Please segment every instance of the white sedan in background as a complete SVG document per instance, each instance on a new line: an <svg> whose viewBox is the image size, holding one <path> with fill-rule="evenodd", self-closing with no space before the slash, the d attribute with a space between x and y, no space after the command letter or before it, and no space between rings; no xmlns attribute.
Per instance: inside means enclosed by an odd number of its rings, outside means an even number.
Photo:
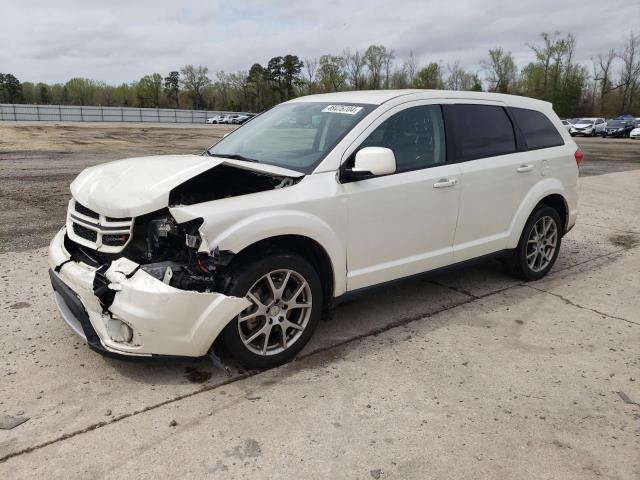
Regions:
<svg viewBox="0 0 640 480"><path fill-rule="evenodd" d="M223 115L217 115L213 117L211 117L206 119L206 123L209 124L217 124L224 123L223 121L225 116Z"/></svg>
<svg viewBox="0 0 640 480"><path fill-rule="evenodd" d="M635 127L630 133L630 138L633 139L640 139L640 126Z"/></svg>

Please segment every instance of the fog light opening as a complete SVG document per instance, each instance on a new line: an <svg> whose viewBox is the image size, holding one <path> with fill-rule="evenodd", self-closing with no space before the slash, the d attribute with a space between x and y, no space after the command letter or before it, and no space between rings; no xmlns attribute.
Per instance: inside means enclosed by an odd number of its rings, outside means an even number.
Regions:
<svg viewBox="0 0 640 480"><path fill-rule="evenodd" d="M107 330L110 337L113 341L120 343L130 343L133 337L133 332L131 328L125 323L117 319L110 318L107 324Z"/></svg>

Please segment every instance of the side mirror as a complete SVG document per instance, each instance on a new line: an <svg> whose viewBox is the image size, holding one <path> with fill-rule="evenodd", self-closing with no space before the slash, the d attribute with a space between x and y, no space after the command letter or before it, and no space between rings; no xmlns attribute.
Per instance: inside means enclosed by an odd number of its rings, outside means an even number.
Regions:
<svg viewBox="0 0 640 480"><path fill-rule="evenodd" d="M366 147L356 152L354 168L345 170L346 177L351 180L358 180L367 178L395 173L396 169L396 163L395 156L392 150L384 147Z"/></svg>

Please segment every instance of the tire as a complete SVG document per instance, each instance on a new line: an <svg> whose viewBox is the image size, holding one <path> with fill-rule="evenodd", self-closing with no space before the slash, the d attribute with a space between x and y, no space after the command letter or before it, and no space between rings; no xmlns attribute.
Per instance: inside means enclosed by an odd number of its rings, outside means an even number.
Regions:
<svg viewBox="0 0 640 480"><path fill-rule="evenodd" d="M222 332L222 337L225 347L232 356L245 367L252 369L263 369L275 367L292 359L308 342L315 330L321 317L323 306L323 293L320 279L316 271L309 262L297 254L283 250L269 250L258 256L254 255L243 259L230 267L230 283L225 294L241 297L251 298L252 305L229 323ZM274 289L282 290L280 301L274 293ZM300 292L294 298L290 297L296 289ZM310 304L308 308L291 306ZM287 282L283 289L283 281L286 277ZM285 337L281 335L284 327ZM270 285L267 276L272 280Z"/></svg>
<svg viewBox="0 0 640 480"><path fill-rule="evenodd" d="M554 265L560 250L563 226L559 214L554 208L540 204L532 213L526 223L522 233L517 247L512 257L507 260L506 265L511 274L526 281L538 280L546 275ZM551 244L537 243L533 244L536 225L540 233L544 225L549 225L549 221L554 225L548 226L548 233L551 238L550 230L555 229L555 244L551 252ZM548 238L542 238L540 242L544 239L548 241ZM537 253L533 251L538 248Z"/></svg>

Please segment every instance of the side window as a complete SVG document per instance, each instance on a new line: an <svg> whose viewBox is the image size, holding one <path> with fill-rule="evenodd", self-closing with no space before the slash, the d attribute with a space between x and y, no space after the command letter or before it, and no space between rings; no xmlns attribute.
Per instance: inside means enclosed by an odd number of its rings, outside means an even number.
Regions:
<svg viewBox="0 0 640 480"><path fill-rule="evenodd" d="M447 129L453 129L456 147L456 159L464 161L512 153L516 151L516 142L512 123L504 109L500 106L455 104L447 107L450 114L447 120Z"/></svg>
<svg viewBox="0 0 640 480"><path fill-rule="evenodd" d="M445 150L446 146L443 117L440 105L425 105L408 108L392 116L379 125L360 146L359 149L372 146L385 147L391 149L395 155L398 173L425 168L445 163L446 159Z"/></svg>
<svg viewBox="0 0 640 480"><path fill-rule="evenodd" d="M548 118L542 113L534 110L519 108L510 108L511 112L524 136L529 149L536 149L545 148L563 145L564 141L559 133ZM601 123L598 119L597 123Z"/></svg>

